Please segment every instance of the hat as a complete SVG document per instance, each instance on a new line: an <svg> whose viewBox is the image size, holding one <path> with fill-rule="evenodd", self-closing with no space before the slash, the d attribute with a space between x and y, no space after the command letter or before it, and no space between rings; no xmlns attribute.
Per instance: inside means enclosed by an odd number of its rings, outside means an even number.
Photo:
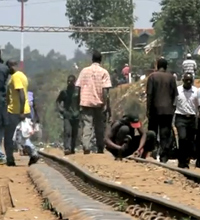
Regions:
<svg viewBox="0 0 200 220"><path fill-rule="evenodd" d="M136 129L141 127L141 123L138 116L139 115L127 114L122 117L124 117L128 118L128 119L130 122L131 127L136 128Z"/></svg>
<svg viewBox="0 0 200 220"><path fill-rule="evenodd" d="M189 52L187 55L187 58L191 58L192 56Z"/></svg>

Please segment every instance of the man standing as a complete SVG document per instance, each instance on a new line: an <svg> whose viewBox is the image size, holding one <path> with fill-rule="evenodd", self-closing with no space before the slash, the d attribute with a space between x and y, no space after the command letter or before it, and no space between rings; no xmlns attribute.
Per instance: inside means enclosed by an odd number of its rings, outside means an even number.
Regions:
<svg viewBox="0 0 200 220"><path fill-rule="evenodd" d="M124 68L122 70L122 74L126 80L127 84L129 80L129 78L130 68L128 64L125 64Z"/></svg>
<svg viewBox="0 0 200 220"><path fill-rule="evenodd" d="M0 164L5 164L6 162L6 158L3 152L2 151L2 143L4 135L4 131L5 127L7 124L7 113L6 96L6 84L9 74L9 70L7 66L0 61L0 107L1 111L0 112Z"/></svg>
<svg viewBox="0 0 200 220"><path fill-rule="evenodd" d="M179 142L178 163L178 167L183 168L189 168L189 162L191 158L194 154L194 143L196 131L196 118L199 104L198 103L198 90L196 87L192 86L193 82L193 73L185 73L183 76L183 85L178 86L178 92L179 94L176 99L175 104L176 108L175 115L175 124L178 134Z"/></svg>
<svg viewBox="0 0 200 220"><path fill-rule="evenodd" d="M161 162L165 163L168 161L170 144L171 133L172 125L172 121L174 113L174 106L173 106L175 98L178 94L175 79L171 73L166 73L167 67L167 61L162 58L157 61L157 72L152 73L148 78L146 91L147 95L147 116L149 120L148 129L154 131L157 135L159 129L160 143L159 154Z"/></svg>
<svg viewBox="0 0 200 220"><path fill-rule="evenodd" d="M195 78L195 74L197 69L197 65L195 60L192 59L192 56L189 52L186 57L187 59L183 61L182 67L183 69L183 73L192 73L194 78Z"/></svg>
<svg viewBox="0 0 200 220"><path fill-rule="evenodd" d="M101 61L102 57L101 53L94 51L92 58L92 65L83 69L80 74L76 83L76 85L80 90L80 104L82 112L83 130L83 138L82 142L83 146L84 154L89 154L91 150L92 146L93 128L95 133L95 134L98 153L103 153L104 147L104 133L105 127L104 123L105 119L105 114L103 113L109 109L108 103L109 97L109 88L111 88L111 83L110 76L107 70L106 70L100 66Z"/></svg>
<svg viewBox="0 0 200 220"><path fill-rule="evenodd" d="M5 135L4 140L5 150L7 158L7 165L10 166L15 166L15 162L13 154L14 148L14 144L12 140L14 132L18 124L26 118L31 118L30 113L31 113L29 104L28 99L28 95L27 91L28 87L28 80L26 76L23 72L17 71L17 62L13 61L7 61L7 65L10 70L11 77L8 84L7 96L7 100L8 108L7 106L8 116L8 124L5 129ZM29 154L30 158L29 165L30 165L37 162L39 158L35 150L33 154Z"/></svg>
<svg viewBox="0 0 200 220"><path fill-rule="evenodd" d="M76 78L74 75L70 75L67 80L68 85L66 90L62 90L59 95L56 101L57 107L64 119L64 153L65 155L74 154L75 152L76 142L78 133L79 125L79 94L78 90L75 86Z"/></svg>

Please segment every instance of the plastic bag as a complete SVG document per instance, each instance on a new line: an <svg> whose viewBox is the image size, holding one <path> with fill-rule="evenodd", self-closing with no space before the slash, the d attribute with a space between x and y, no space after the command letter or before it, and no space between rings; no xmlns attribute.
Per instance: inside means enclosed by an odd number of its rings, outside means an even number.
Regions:
<svg viewBox="0 0 200 220"><path fill-rule="evenodd" d="M12 140L18 145L24 145L26 140L27 139L31 137L34 133L33 123L32 123L31 119L25 118L25 120L20 122L17 126L14 133L13 138Z"/></svg>

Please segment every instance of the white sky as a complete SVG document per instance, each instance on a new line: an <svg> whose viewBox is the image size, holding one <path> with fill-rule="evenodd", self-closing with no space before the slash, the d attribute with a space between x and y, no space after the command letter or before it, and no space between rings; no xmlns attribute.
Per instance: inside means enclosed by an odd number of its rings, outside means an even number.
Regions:
<svg viewBox="0 0 200 220"><path fill-rule="evenodd" d="M65 15L65 0L29 0L25 7L25 25L30 26L68 26L69 24L67 18ZM25 46L30 45L31 48L40 50L41 53L45 54L51 49L53 49L64 54L69 58L73 57L74 51L78 46L69 38L69 34L55 33L25 33ZM159 0L135 0L136 5L135 14L138 18L138 19L135 25L136 28L151 28L151 24L149 21L152 15L152 12L160 10ZM20 4L15 0L0 0L0 25L20 25ZM8 42L11 42L15 47L20 48L20 33L8 32L0 32L0 38L1 42L0 45L4 45Z"/></svg>

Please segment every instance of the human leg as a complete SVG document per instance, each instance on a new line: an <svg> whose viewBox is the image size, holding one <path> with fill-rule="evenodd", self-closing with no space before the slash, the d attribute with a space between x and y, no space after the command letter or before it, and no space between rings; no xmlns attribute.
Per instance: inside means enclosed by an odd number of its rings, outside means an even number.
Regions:
<svg viewBox="0 0 200 220"><path fill-rule="evenodd" d="M71 149L72 135L72 127L69 119L68 118L64 118L64 132L63 137L64 135L63 139L64 137L63 143L64 141L64 154L67 155L71 153Z"/></svg>
<svg viewBox="0 0 200 220"><path fill-rule="evenodd" d="M160 115L159 117L159 121L160 139L160 150L159 154L160 156L160 160L161 162L166 163L168 161L170 148L171 144L170 139L171 141L171 133L172 125L173 115Z"/></svg>
<svg viewBox="0 0 200 220"><path fill-rule="evenodd" d="M200 168L200 118L198 118L198 125L196 135L197 133L196 138L195 144L196 146L196 156L197 158L196 163L196 167Z"/></svg>
<svg viewBox="0 0 200 220"><path fill-rule="evenodd" d="M70 121L72 129L72 133L71 144L71 153L74 154L75 152L76 143L78 134L79 126L79 120L77 119L72 120Z"/></svg>
<svg viewBox="0 0 200 220"><path fill-rule="evenodd" d="M155 133L156 137L156 143L153 150L152 151L151 156L155 159L157 159L157 157L159 154L160 142L159 144L160 136L158 141L158 115L152 113L152 114L149 115L148 124L148 129L149 131L153 131Z"/></svg>
<svg viewBox="0 0 200 220"><path fill-rule="evenodd" d="M14 149L14 143L12 139L16 128L20 121L20 118L18 114L14 114L8 113L8 125L5 126L4 141L5 151L7 159L7 165L10 166L14 166L15 164L14 155L13 157Z"/></svg>
<svg viewBox="0 0 200 220"><path fill-rule="evenodd" d="M4 153L3 154L2 143L4 135L4 128L2 125L0 128L0 164L5 164L6 162L6 157Z"/></svg>
<svg viewBox="0 0 200 220"><path fill-rule="evenodd" d="M82 107L82 113L81 111L82 116L83 128L82 145L83 145L84 154L89 154L91 150L92 146L92 142L91 142L93 135L93 108L86 107Z"/></svg>
<svg viewBox="0 0 200 220"><path fill-rule="evenodd" d="M93 118L94 130L96 139L97 151L99 153L103 153L104 149L104 141L105 125L105 116L103 112L103 108L94 108L93 111Z"/></svg>
<svg viewBox="0 0 200 220"><path fill-rule="evenodd" d="M187 119L182 116L176 115L175 121L175 125L178 133L179 144L178 155L178 167L183 168L189 168L188 158L188 154L187 147L188 149L187 142L187 128L186 121Z"/></svg>

